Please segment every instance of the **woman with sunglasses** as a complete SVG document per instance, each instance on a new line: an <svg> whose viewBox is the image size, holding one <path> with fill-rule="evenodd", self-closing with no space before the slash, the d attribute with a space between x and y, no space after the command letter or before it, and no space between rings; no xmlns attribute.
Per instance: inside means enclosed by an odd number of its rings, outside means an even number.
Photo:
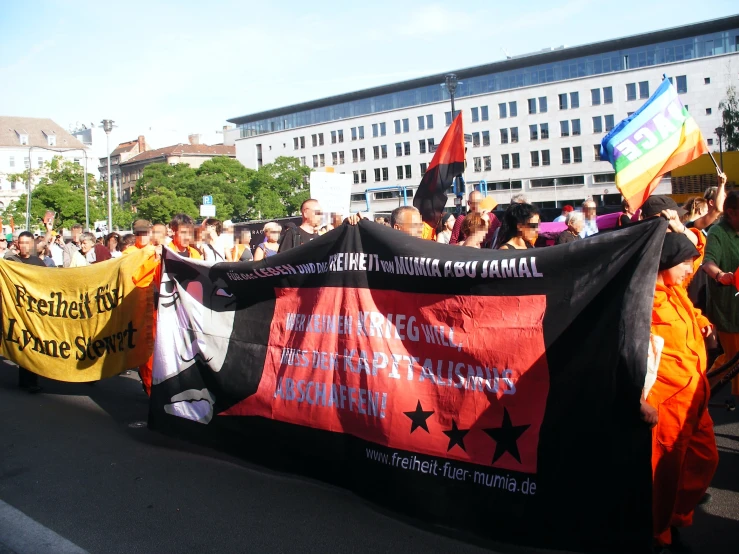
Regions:
<svg viewBox="0 0 739 554"><path fill-rule="evenodd" d="M504 215L502 225L498 235L497 248L502 249L522 249L533 248L538 236L538 231L540 220L538 209L534 205L523 203L514 203L509 206Z"/></svg>

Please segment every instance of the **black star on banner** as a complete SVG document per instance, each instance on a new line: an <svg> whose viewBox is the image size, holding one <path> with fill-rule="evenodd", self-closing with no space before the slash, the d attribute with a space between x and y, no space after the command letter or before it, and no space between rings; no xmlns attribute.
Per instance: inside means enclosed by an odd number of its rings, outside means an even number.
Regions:
<svg viewBox="0 0 739 554"><path fill-rule="evenodd" d="M496 443L496 447L492 462L493 464L507 452L511 454L520 464L521 462L517 441L521 436L531 425L513 426L508 411L504 407L504 412L502 426L498 428L483 429L483 431L491 437Z"/></svg>
<svg viewBox="0 0 739 554"><path fill-rule="evenodd" d="M423 411L421 404L419 399L415 411L403 412L406 416L410 418L412 422L411 430L410 433L412 433L419 427L423 429L429 434L429 431L426 420L435 412L433 411Z"/></svg>
<svg viewBox="0 0 739 554"><path fill-rule="evenodd" d="M447 431L442 432L449 437L449 444L447 450L447 452L452 449L455 445L459 446L462 450L466 452L466 448L463 441L465 436L469 431L469 429L459 429L454 419L452 419L452 429Z"/></svg>

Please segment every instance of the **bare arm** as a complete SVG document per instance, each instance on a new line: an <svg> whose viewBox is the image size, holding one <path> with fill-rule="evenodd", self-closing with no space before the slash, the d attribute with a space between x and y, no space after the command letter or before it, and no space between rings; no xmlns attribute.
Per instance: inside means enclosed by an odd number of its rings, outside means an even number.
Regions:
<svg viewBox="0 0 739 554"><path fill-rule="evenodd" d="M254 253L253 257L254 261L259 261L263 259L264 259L265 255L264 249L260 247L257 247L254 252Z"/></svg>
<svg viewBox="0 0 739 554"><path fill-rule="evenodd" d="M727 176L723 173L718 174L718 186L716 199L714 205L709 207L708 213L694 221L694 227L701 230L706 228L713 224L721 215L723 211L723 206L726 195L725 185L727 181Z"/></svg>
<svg viewBox="0 0 739 554"><path fill-rule="evenodd" d="M710 278L723 285L730 285L734 283L734 274L731 272L723 272L714 261L704 261L702 268L708 275Z"/></svg>

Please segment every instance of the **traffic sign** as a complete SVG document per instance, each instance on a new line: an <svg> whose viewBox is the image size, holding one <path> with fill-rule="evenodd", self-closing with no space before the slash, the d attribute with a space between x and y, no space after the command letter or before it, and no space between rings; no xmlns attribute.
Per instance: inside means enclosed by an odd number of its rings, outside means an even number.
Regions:
<svg viewBox="0 0 739 554"><path fill-rule="evenodd" d="M216 216L216 209L215 205L211 204L202 204L200 207L200 217L212 218ZM203 197L206 198L211 198L209 197Z"/></svg>
<svg viewBox="0 0 739 554"><path fill-rule="evenodd" d="M203 196L203 200L202 204L205 205L212 205L213 203L213 197L210 195L206 195L208 196Z"/></svg>

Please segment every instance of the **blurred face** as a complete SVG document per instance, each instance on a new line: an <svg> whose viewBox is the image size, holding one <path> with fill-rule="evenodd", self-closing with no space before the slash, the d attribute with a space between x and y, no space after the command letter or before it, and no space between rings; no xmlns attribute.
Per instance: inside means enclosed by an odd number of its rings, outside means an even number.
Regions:
<svg viewBox="0 0 739 554"><path fill-rule="evenodd" d="M278 243L280 235L280 230L275 229L271 229L265 232L268 242L274 243Z"/></svg>
<svg viewBox="0 0 739 554"><path fill-rule="evenodd" d="M7 250L8 245L7 240L8 239L4 236L0 238L0 251L3 251Z"/></svg>
<svg viewBox="0 0 739 554"><path fill-rule="evenodd" d="M18 246L19 254L23 257L28 257L33 254L35 245L33 238L24 236L18 239Z"/></svg>
<svg viewBox="0 0 739 554"><path fill-rule="evenodd" d="M468 200L468 206L470 212L480 212L480 204L483 198L481 193L477 192L470 193Z"/></svg>
<svg viewBox="0 0 739 554"><path fill-rule="evenodd" d="M111 252L117 251L119 242L117 237L115 236L111 236L108 242L108 247Z"/></svg>
<svg viewBox="0 0 739 554"><path fill-rule="evenodd" d="M400 214L395 226L395 228L410 236L421 238L423 229L423 223L419 212L415 210L409 210Z"/></svg>
<svg viewBox="0 0 739 554"><path fill-rule="evenodd" d="M316 227L320 224L321 220L322 212L320 206L317 202L310 202L304 206L303 213L303 218L304 222L314 227Z"/></svg>
<svg viewBox="0 0 739 554"><path fill-rule="evenodd" d="M193 239L194 235L194 227L191 225L181 225L174 233L173 242L183 250L188 247Z"/></svg>
<svg viewBox="0 0 739 554"><path fill-rule="evenodd" d="M538 231L540 220L539 214L535 214L524 224L518 224L517 226L520 236L529 243L534 244L538 237Z"/></svg>
<svg viewBox="0 0 739 554"><path fill-rule="evenodd" d="M39 241L36 245L37 256L38 255L40 256L44 254L46 249L47 245L46 241Z"/></svg>
<svg viewBox="0 0 739 554"><path fill-rule="evenodd" d="M592 220L596 219L596 207L594 203L586 203L583 207L583 212L585 219Z"/></svg>
<svg viewBox="0 0 739 554"><path fill-rule="evenodd" d="M678 286L682 285L686 278L693 274L693 260L691 259L683 262L671 268L659 272L665 285L670 286Z"/></svg>
<svg viewBox="0 0 739 554"><path fill-rule="evenodd" d="M583 231L584 225L584 220L582 219L575 219L570 222L569 226L572 231L577 234L578 234Z"/></svg>
<svg viewBox="0 0 739 554"><path fill-rule="evenodd" d="M142 248L150 243L150 231L148 230L146 231L138 231L135 235L136 241L135 243L138 248Z"/></svg>
<svg viewBox="0 0 739 554"><path fill-rule="evenodd" d="M163 225L159 224L152 227L151 239L151 243L156 246L163 244L165 239L167 235L167 228Z"/></svg>
<svg viewBox="0 0 739 554"><path fill-rule="evenodd" d="M456 220L454 216L453 215L448 218L448 219L445 225L445 229L448 230L453 230L454 225Z"/></svg>
<svg viewBox="0 0 739 554"><path fill-rule="evenodd" d="M83 254L87 254L94 246L94 241L90 239L83 239L80 243L80 249L82 253Z"/></svg>
<svg viewBox="0 0 739 554"><path fill-rule="evenodd" d="M71 233L72 241L77 242L79 241L79 237L82 233L82 229L80 228L73 228L72 230L71 228Z"/></svg>

